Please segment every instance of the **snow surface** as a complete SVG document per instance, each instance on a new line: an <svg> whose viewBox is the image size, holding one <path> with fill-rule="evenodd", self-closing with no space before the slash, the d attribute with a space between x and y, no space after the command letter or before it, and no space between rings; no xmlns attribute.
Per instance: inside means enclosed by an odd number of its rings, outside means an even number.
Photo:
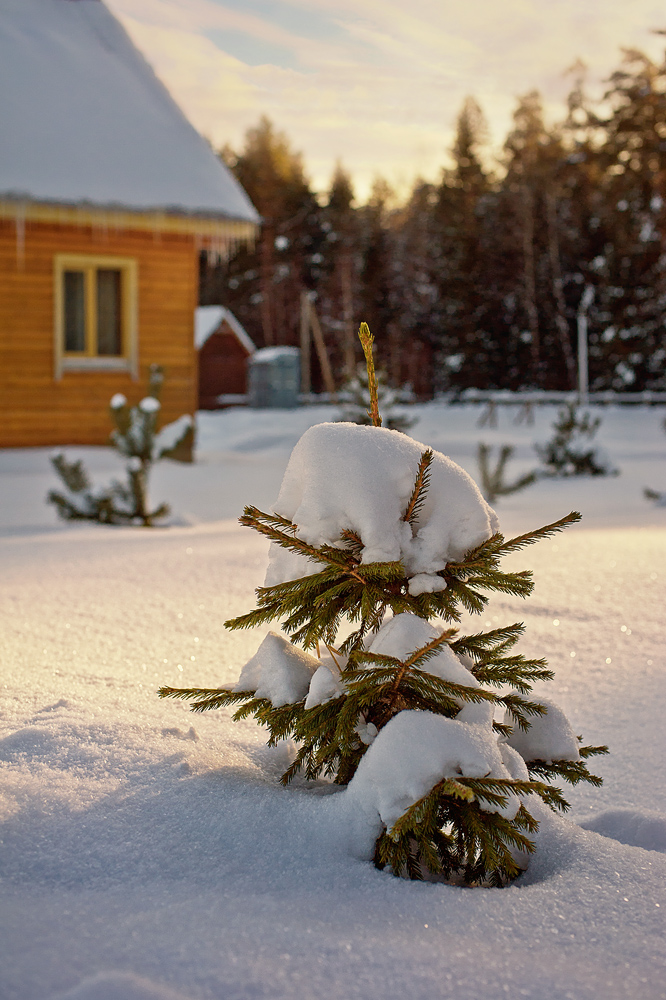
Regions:
<svg viewBox="0 0 666 1000"><path fill-rule="evenodd" d="M242 188L185 116L109 10L98 0L0 0L0 133L4 137L0 163L0 197L146 210L183 211L257 222L259 217Z"/></svg>
<svg viewBox="0 0 666 1000"><path fill-rule="evenodd" d="M651 1000L666 997L666 856L666 667L664 624L666 513L642 499L643 486L666 491L666 442L662 408L600 408L604 421L598 438L622 473L618 478L544 482L497 503L503 529L512 535L580 508L584 523L506 560L512 568L533 568L537 588L528 603L500 594L465 629L526 621L522 652L547 658L556 678L533 693L556 701L588 743L610 743L611 756L590 761L605 786L565 788L573 818L542 821L537 850L527 872L506 890L475 890L398 881L367 862L377 825L327 783L278 785L293 748L266 748L264 731L251 722L231 723L231 709L193 716L184 703L156 699L159 685L232 685L265 633L225 632L222 621L250 609L267 564L265 540L234 522L248 501L266 510L275 500L291 448L310 423L336 418L333 407L287 411L230 410L198 415L198 461L191 467L163 461L153 470L151 502L171 501L178 523L167 529L109 528L58 522L43 497L56 483L47 448L0 451L0 598L3 626L0 693L0 997L9 1000L223 1000L498 1000L507 996L540 1000ZM415 406L418 437L474 473L476 443L515 443L517 472L533 466L532 440L544 440L556 409L537 408L535 427L513 424L516 409L501 410L498 429L476 427L482 407ZM118 474L123 462L107 448L70 448L69 458L83 458L98 484Z"/></svg>
<svg viewBox="0 0 666 1000"><path fill-rule="evenodd" d="M300 356L300 349L292 346L275 346L271 347L265 347L255 351L252 359L253 363L271 363L282 358L288 358L296 356Z"/></svg>

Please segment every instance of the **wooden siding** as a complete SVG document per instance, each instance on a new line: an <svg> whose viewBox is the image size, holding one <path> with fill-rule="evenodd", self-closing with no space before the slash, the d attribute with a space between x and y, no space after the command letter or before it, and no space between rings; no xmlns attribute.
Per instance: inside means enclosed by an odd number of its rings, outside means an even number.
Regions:
<svg viewBox="0 0 666 1000"><path fill-rule="evenodd" d="M193 340L193 315L197 303L198 257L194 236L136 231L106 231L88 226L27 223L22 237L13 221L0 219L0 447L107 443L112 426L107 406L112 395L122 391L133 404L146 394L148 366L154 362L164 366L166 378L162 398L164 423L186 413L194 413L197 401L197 363ZM136 259L138 267L138 346L139 378L135 381L127 371L65 371L59 381L54 376L54 256L61 253L105 255Z"/></svg>
<svg viewBox="0 0 666 1000"><path fill-rule="evenodd" d="M219 409L222 405L216 401L220 394L245 394L247 390L247 360L250 354L224 320L218 331L210 335L199 351L199 409Z"/></svg>

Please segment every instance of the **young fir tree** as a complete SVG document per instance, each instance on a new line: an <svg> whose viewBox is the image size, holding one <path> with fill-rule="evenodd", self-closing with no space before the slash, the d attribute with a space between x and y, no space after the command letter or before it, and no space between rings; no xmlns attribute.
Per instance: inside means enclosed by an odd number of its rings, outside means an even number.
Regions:
<svg viewBox="0 0 666 1000"><path fill-rule="evenodd" d="M90 520L107 524L137 524L150 527L170 513L169 505L163 503L151 511L148 500L149 473L155 461L164 458L191 463L194 437L194 425L191 417L184 415L158 432L157 425L160 408L159 398L164 378L162 366L151 364L148 395L135 406L129 407L125 396L119 393L110 400L110 411L115 427L111 434L111 443L126 460L127 482L112 481L110 485L95 491L81 459L70 463L62 452L52 457L52 463L63 483L65 491L50 490L46 501L55 505L60 517L66 520Z"/></svg>
<svg viewBox="0 0 666 1000"><path fill-rule="evenodd" d="M559 412L553 427L553 437L543 445L535 445L535 449L546 470L544 474L553 477L588 476L600 476L617 475L619 471L609 466L597 448L589 446L601 423L601 417L592 418L589 412L580 413L578 407L569 401Z"/></svg>
<svg viewBox="0 0 666 1000"><path fill-rule="evenodd" d="M581 745L559 708L530 698L532 683L552 678L544 660L525 657L513 649L524 629L521 623L461 636L456 628L463 611L482 613L491 591L528 597L534 587L530 571L508 572L500 568L501 558L558 531L581 518L574 512L554 523L509 540L493 529L497 520L471 480L453 462L416 443L381 426L369 329L362 323L360 334L367 358L373 427L326 423L310 429L296 447L294 468L287 468L278 506L290 495L301 520L247 506L240 522L272 540L268 582L257 590L257 608L225 623L229 629L249 628L277 621L290 639L270 632L231 688L160 688L159 696L191 700L193 712L236 705L235 720L252 716L268 729L270 746L290 737L299 750L281 779L287 784L299 771L312 781L325 774L344 787L351 806L372 811L377 832L375 865L414 879L437 876L473 884L503 885L518 874L534 845L536 799L562 811L569 806L555 781L602 783L587 768L585 759L608 749ZM397 524L381 523L389 492L372 497L384 473L400 472L406 454L417 468ZM434 570L432 557L447 523L459 531L449 552L459 553ZM356 483L359 499L338 471L348 463L359 477L374 462L375 479ZM481 542L469 547L462 525L477 517L486 524ZM322 526L308 517L315 510L328 512L330 543L309 540ZM403 558L374 560L367 555L391 549L391 527L401 540ZM345 512L333 524L331 510L346 499L357 526L344 527ZM306 472L300 501L294 478L310 458L314 479ZM373 498L377 506L367 523L362 518ZM341 626L352 627L342 639Z"/></svg>

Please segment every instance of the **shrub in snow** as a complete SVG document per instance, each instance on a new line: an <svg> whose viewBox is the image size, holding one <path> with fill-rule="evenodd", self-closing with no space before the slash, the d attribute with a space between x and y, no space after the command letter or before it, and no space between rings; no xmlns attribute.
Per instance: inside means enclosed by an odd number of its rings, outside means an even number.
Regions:
<svg viewBox="0 0 666 1000"><path fill-rule="evenodd" d="M500 497L510 495L521 490L534 483L538 477L536 471L532 471L517 478L510 483L505 481L506 466L514 451L511 445L501 445L495 467L491 468L491 457L492 447L480 442L477 453L482 494L490 504Z"/></svg>
<svg viewBox="0 0 666 1000"><path fill-rule="evenodd" d="M666 507L666 492L660 492L645 487L643 492L645 499L652 502L657 506L662 507Z"/></svg>
<svg viewBox="0 0 666 1000"><path fill-rule="evenodd" d="M666 492L656 491L647 487L643 489L643 494L646 500L652 502L657 506L662 507L666 507ZM666 419L663 423L664 430L666 430Z"/></svg>
<svg viewBox="0 0 666 1000"><path fill-rule="evenodd" d="M501 558L580 519L578 513L508 541L498 532L496 516L468 475L453 462L397 432L380 427L376 405L374 427L344 423L319 425L308 430L293 451L273 513L247 507L241 521L272 540L266 585L258 589L256 609L225 624L234 630L280 621L284 635L269 633L232 688L160 688L160 696L191 699L194 712L237 704L236 720L252 715L269 731L269 745L291 737L299 749L282 779L287 784L300 770L312 781L325 774L344 787L348 801L376 831L375 864L417 879L432 874L474 883L500 885L518 875L522 856L531 853L537 822L529 809L535 797L558 809L568 808L561 791L550 778L601 783L585 766L585 758L606 751L606 747L582 747L559 708L529 698L532 682L553 676L542 659L528 659L513 650L524 628L520 623L463 636L455 627L463 609L480 614L491 591L527 596L533 586L530 572L505 572L499 567Z"/></svg>
<svg viewBox="0 0 666 1000"><path fill-rule="evenodd" d="M108 486L95 491L81 460L70 463L62 452L52 457L52 463L63 483L65 491L50 490L46 500L57 507L58 513L64 520L89 520L109 524L136 524L150 526L170 513L168 504L162 504L150 512L148 500L148 478L153 463L162 458L191 463L194 437L194 425L191 417L186 414L157 432L160 408L159 395L163 381L163 373L160 366L152 365L150 371L149 393L135 406L129 407L125 395L118 393L110 400L110 412L116 428L111 432L111 443L126 460L127 482L114 481Z"/></svg>
<svg viewBox="0 0 666 1000"><path fill-rule="evenodd" d="M359 365L354 375L346 381L337 396L341 404L341 421L363 425L372 425L371 406L371 394L367 369L365 365ZM417 418L410 418L404 412L394 409L398 403L410 401L408 391L396 391L389 386L386 374L381 371L376 373L377 383L377 402L383 418L383 425L391 429L406 431L417 423Z"/></svg>
<svg viewBox="0 0 666 1000"><path fill-rule="evenodd" d="M618 470L612 468L599 449L588 446L601 424L601 417L592 418L589 412L580 413L578 407L572 403L567 403L559 412L553 427L553 437L543 445L535 445L535 449L545 469L544 475L554 477L618 475Z"/></svg>

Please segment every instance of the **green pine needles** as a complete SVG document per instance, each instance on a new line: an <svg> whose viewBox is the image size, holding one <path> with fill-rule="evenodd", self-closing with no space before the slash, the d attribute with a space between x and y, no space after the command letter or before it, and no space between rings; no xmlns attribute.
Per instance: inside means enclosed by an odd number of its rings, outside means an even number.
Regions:
<svg viewBox="0 0 666 1000"><path fill-rule="evenodd" d="M299 536L299 525L288 517L247 506L240 522L270 539L274 546L308 559L309 575L257 589L256 609L224 623L228 629L246 629L277 622L289 641L268 633L281 658L297 657L293 693L277 695L253 675L249 661L236 688L160 688L159 696L188 700L195 713L233 705L235 721L252 716L268 730L269 746L289 738L296 742L297 754L281 778L285 785L301 772L308 781L325 777L346 788L345 795L363 809L376 793L380 822L373 860L377 866L414 879L438 877L467 884L503 885L515 878L526 865L538 826L533 803L539 800L557 811L569 806L556 782L601 784L585 765L588 757L607 752L607 747L581 746L558 708L530 698L532 684L553 678L544 660L527 658L514 649L524 630L522 622L463 636L456 627L465 611L478 615L494 592L528 597L534 588L531 571L503 571L501 558L556 533L581 519L575 511L553 523L508 540L498 532L437 572L442 584L425 593L413 593L403 560L363 563L364 541L356 530L343 529L335 544L312 545ZM416 534L428 502L433 451L423 451L402 520ZM408 766L410 795L405 807L403 773ZM557 748L547 743L554 724L560 734ZM439 778L430 779L434 759ZM365 434L393 434L367 428Z"/></svg>

